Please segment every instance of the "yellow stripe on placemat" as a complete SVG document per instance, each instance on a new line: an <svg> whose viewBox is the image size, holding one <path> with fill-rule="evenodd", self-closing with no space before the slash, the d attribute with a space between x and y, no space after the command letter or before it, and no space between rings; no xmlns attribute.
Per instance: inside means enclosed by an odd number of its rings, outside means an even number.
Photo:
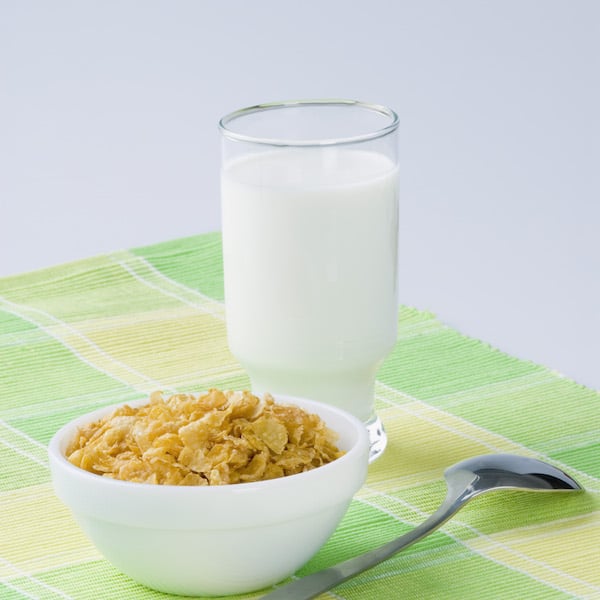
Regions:
<svg viewBox="0 0 600 600"><path fill-rule="evenodd" d="M154 386L172 385L174 381L181 381L191 373L201 373L205 379L214 379L215 375L229 376L240 372L240 366L231 355L227 347L224 323L190 306L182 305L178 307L142 313L132 317L114 317L77 323L77 329L94 347L101 348L104 354L112 359L110 363L98 355L93 357L81 352L106 372L113 373L114 365L126 362L133 373L140 373ZM136 382L137 389L144 382ZM71 344L76 341L65 340Z"/></svg>
<svg viewBox="0 0 600 600"><path fill-rule="evenodd" d="M569 593L586 598L600 598L600 570L598 561L600 545L600 513L596 512L564 519L542 523L474 538L463 542L470 549L512 569L527 573L531 577L549 584ZM581 560L585 556L588 560Z"/></svg>
<svg viewBox="0 0 600 600"><path fill-rule="evenodd" d="M370 483L375 486L379 480L387 487L387 480L393 480L395 489L403 485L409 486L442 477L443 469L461 460L481 454L498 453L511 453L550 460L530 448L465 419L421 401L377 381L376 386L377 413L384 423L390 441L383 456L372 465L370 472ZM598 480L569 466L564 468L586 489L598 493Z"/></svg>
<svg viewBox="0 0 600 600"><path fill-rule="evenodd" d="M5 309L34 325L46 334L61 343L81 361L125 384L139 390L148 391L155 388L156 384L143 374L136 371L126 363L118 360L111 356L101 347L82 333L76 325L64 322L50 314L39 309L17 304L0 298L0 307Z"/></svg>
<svg viewBox="0 0 600 600"><path fill-rule="evenodd" d="M5 308L40 328L48 335L61 343L83 362L138 391L146 393L155 390L227 379L243 374L241 367L230 354L226 341L225 325L217 309L218 303L212 301L210 312L198 307L174 298L173 306L156 310L124 315L100 317L89 320L65 323L42 310L4 301Z"/></svg>
<svg viewBox="0 0 600 600"><path fill-rule="evenodd" d="M443 411L378 382L375 390L378 403L378 414L383 421L388 435L388 446L383 456L372 465L369 478L369 487L380 490L398 489L441 478L444 468L466 458L482 454L502 452L536 456L532 451L504 437L447 412Z"/></svg>
<svg viewBox="0 0 600 600"><path fill-rule="evenodd" d="M50 482L40 485L3 492L0 496L2 507L0 514L0 556L4 559L0 563L0 580L36 573L50 569L101 558L98 552L85 537L74 521L71 514L55 495Z"/></svg>
<svg viewBox="0 0 600 600"><path fill-rule="evenodd" d="M26 320L62 344L83 362L138 391L146 393L157 388L230 378L241 375L241 368L230 355L226 343L223 304L167 278L143 259L127 252L119 252L96 260L109 275L112 285L127 286L133 300L140 304L142 296L145 310L131 312L121 309L120 313L98 310L91 319L76 319L66 322L58 315L32 302L29 294L26 304L18 294L9 293L9 297L0 298L0 307Z"/></svg>

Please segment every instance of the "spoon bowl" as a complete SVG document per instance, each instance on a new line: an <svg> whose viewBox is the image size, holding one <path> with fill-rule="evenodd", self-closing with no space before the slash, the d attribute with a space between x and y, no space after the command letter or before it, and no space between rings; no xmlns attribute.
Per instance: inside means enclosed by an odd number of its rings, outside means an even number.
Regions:
<svg viewBox="0 0 600 600"><path fill-rule="evenodd" d="M502 489L515 489L529 491L573 491L582 489L580 485L567 474L552 465L530 457L507 454L490 454L467 459L456 464L446 469L444 474L448 490L448 494L444 503L448 502L448 496L453 497L453 502L460 501L461 505L478 495L488 491Z"/></svg>
<svg viewBox="0 0 600 600"><path fill-rule="evenodd" d="M574 479L559 469L547 463L530 457L508 454L490 454L467 459L447 468L444 473L447 487L446 497L438 509L425 521L404 535L375 549L331 567L297 580L263 596L264 600L309 600L319 594L376 565L435 531L472 499L488 491L504 489L514 489L539 492L568 492L579 491L583 489Z"/></svg>

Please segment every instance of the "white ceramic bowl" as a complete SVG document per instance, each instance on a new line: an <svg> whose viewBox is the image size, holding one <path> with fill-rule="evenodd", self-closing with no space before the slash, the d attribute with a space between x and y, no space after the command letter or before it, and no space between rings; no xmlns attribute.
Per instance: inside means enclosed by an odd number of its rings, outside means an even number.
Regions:
<svg viewBox="0 0 600 600"><path fill-rule="evenodd" d="M330 536L344 515L353 496L365 481L368 463L369 443L364 423L340 409L303 399L276 395L276 401L296 405L319 415L329 427L339 433L338 445L347 454L329 464L304 473L262 482L214 486L176 486L133 483L101 477L74 466L65 459L64 452L80 426L112 413L115 406L104 408L76 419L59 430L49 444L49 458L54 488L57 495L71 510L79 525L104 556L118 569L140 583L163 592L185 595L226 595L254 591L276 583L291 575L314 555Z"/></svg>

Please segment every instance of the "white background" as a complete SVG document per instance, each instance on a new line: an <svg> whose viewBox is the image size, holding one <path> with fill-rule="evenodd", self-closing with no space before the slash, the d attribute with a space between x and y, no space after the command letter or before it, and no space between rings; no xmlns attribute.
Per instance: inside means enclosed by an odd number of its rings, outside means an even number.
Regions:
<svg viewBox="0 0 600 600"><path fill-rule="evenodd" d="M435 312L444 322L514 355L538 362L600 390L600 3L594 0L400 1L303 0L137 1L0 0L0 277L120 249L220 229L218 180L219 156L218 118L231 110L265 101L317 97L346 97L387 104L399 112L401 171L401 302Z"/></svg>

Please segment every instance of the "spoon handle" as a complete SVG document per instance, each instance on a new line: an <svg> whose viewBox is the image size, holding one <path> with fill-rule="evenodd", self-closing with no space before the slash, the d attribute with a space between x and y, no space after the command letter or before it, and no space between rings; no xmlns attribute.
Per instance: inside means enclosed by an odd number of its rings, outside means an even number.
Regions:
<svg viewBox="0 0 600 600"><path fill-rule="evenodd" d="M309 600L321 593L378 564L405 548L418 541L441 526L445 522L460 508L461 502L447 498L437 511L430 516L427 520L405 534L375 549L299 579L277 589L263 596L262 600Z"/></svg>

